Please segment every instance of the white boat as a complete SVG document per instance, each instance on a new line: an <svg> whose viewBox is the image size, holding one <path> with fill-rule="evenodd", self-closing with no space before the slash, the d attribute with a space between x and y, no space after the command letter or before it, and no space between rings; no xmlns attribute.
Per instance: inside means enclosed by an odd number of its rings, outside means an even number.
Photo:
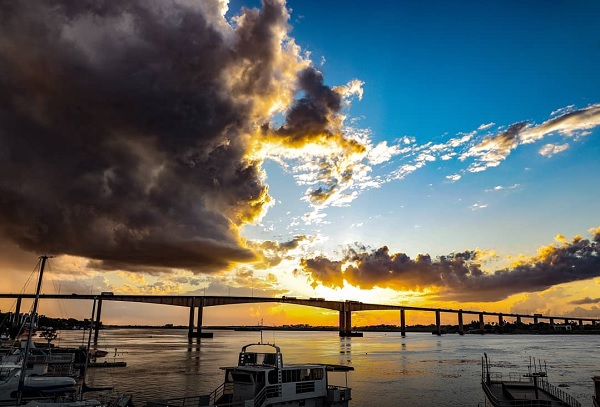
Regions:
<svg viewBox="0 0 600 407"><path fill-rule="evenodd" d="M64 376L56 376L38 375L38 371L31 372L29 368L30 362L35 366L31 351L33 347L33 325L30 325L28 331L23 352L19 360L20 364L14 363L0 363L0 406L55 407L99 407L108 405L97 400L83 398L83 391L86 386L84 382L79 390L75 378ZM48 256L41 256L39 274L36 293L31 313L32 319L37 315L37 307L40 294L43 272ZM131 397L122 395L113 405L119 407L127 407L132 406ZM69 358L72 365L74 356Z"/></svg>
<svg viewBox="0 0 600 407"><path fill-rule="evenodd" d="M549 383L547 379L547 368L539 363L537 365L535 360L529 365L528 372L523 374L516 374L512 373L505 377L500 373L490 371L490 363L486 353L482 359L482 371L481 384L487 398L486 405L489 403L495 407L581 407L581 405L576 399Z"/></svg>
<svg viewBox="0 0 600 407"><path fill-rule="evenodd" d="M76 393L76 380L70 377L44 376L26 376L21 387L23 399L34 399L43 398L50 399L56 397L60 397ZM6 363L0 366L0 405L15 405L21 377L21 365Z"/></svg>
<svg viewBox="0 0 600 407"><path fill-rule="evenodd" d="M244 346L239 354L238 365L234 367L221 367L225 372L225 382L208 395L147 402L146 407L180 407L192 405L197 406L250 406L255 407L278 406L294 407L298 406L347 407L351 397L351 390L347 385L347 372L355 368L342 365L318 364L302 364L284 365L282 354L279 347L272 344L257 343ZM344 372L346 386L330 385L328 374L332 372Z"/></svg>

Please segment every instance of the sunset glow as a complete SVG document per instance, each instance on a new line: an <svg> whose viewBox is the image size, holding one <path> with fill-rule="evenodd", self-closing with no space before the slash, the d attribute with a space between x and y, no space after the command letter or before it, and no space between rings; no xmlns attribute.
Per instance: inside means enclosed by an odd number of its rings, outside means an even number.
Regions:
<svg viewBox="0 0 600 407"><path fill-rule="evenodd" d="M33 292L32 282L24 289L39 254L53 255L43 286L43 293L101 293L322 298L399 305L600 318L600 191L596 175L600 172L599 3L537 5L514 1L503 4L434 2L435 6L392 1L370 8L362 3L311 2L290 0L236 1L177 0L169 3L129 0L95 5L67 1L26 3L10 1L0 9L0 260L1 293ZM269 303L206 309L204 325L269 324L336 325L338 316L332 311ZM187 309L112 302L102 313L105 324L187 324ZM41 314L87 319L88 307L70 301L41 303ZM366 312L353 316L354 325L398 324L398 313ZM413 313L407 323L432 323L430 315ZM0 310L10 311L14 301L2 300Z"/></svg>

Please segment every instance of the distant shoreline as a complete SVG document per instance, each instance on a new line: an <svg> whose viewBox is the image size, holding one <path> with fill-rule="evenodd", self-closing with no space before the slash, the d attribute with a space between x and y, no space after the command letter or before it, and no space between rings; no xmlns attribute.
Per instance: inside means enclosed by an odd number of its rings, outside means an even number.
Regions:
<svg viewBox="0 0 600 407"><path fill-rule="evenodd" d="M464 335L521 335L525 334L536 335L596 335L600 334L600 329L591 329L564 331L558 331L532 328L500 332L489 330L480 331L480 330L465 331ZM307 327L281 326L249 326L241 325L239 326L203 326L201 330L229 330L250 332L251 331L337 331L340 329L336 326L311 326ZM104 325L102 329L183 329L187 330L189 326L181 325L166 326L144 325ZM388 326L368 326L366 327L356 327L351 331L364 332L401 332L400 327ZM432 333L436 326L430 326L407 326L405 332L410 333ZM442 335L447 335L458 334L457 330L451 328L453 327L442 327Z"/></svg>

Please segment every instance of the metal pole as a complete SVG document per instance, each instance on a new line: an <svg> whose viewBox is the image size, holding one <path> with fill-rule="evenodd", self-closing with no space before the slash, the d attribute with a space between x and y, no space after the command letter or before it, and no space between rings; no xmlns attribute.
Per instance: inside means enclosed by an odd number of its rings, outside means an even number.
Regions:
<svg viewBox="0 0 600 407"><path fill-rule="evenodd" d="M86 358L84 366L83 375L83 381L81 387L80 396L80 400L83 401L83 387L85 386L86 374L90 357L90 350L92 333L94 322L94 317L96 305L97 298L95 296L94 298L92 312L90 320L90 327L88 335L88 339L86 353Z"/></svg>
<svg viewBox="0 0 600 407"><path fill-rule="evenodd" d="M98 343L99 332L101 325L102 300L101 296L99 300L98 298L98 304L94 327L94 349L97 349ZM94 301L96 302L96 297L94 297ZM94 316L92 316L92 321L94 320Z"/></svg>
<svg viewBox="0 0 600 407"><path fill-rule="evenodd" d="M33 305L30 321L29 331L25 348L25 352L23 357L17 395L17 405L20 405L22 400L22 390L24 386L24 380L25 382L28 355L30 348L30 343L32 339L33 333L34 318L37 312L38 303L41 289L41 285L42 281L43 273L48 256L45 255L40 257L41 262L36 291L36 294Z"/></svg>

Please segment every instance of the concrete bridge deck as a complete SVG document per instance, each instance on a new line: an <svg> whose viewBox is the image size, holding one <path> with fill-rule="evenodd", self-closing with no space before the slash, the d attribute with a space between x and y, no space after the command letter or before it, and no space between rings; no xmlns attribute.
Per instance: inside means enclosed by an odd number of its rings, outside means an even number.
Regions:
<svg viewBox="0 0 600 407"><path fill-rule="evenodd" d="M431 312L435 314L437 333L441 335L441 313L457 313L459 333L463 334L463 315L478 315L480 326L483 330L485 316L493 316L498 318L498 324L503 326L505 317L515 318L518 324L525 318L532 319L536 325L542 318L553 325L555 320L561 320L567 323L574 320L581 326L586 322L593 324L600 322L599 318L559 316L553 316L538 314L533 315L444 308L412 307L414 306L363 303L356 301L332 301L321 298L311 298L307 299L285 296L279 298L267 297L211 296L167 295L126 295L107 293L98 294L40 294L39 299L74 300L99 300L95 319L96 323L95 341L97 339L103 301L119 301L187 307L190 313L189 322L189 336L201 336L202 317L203 307L257 303L282 303L321 308L332 310L339 312L339 330L340 336L353 336L351 330L352 324L351 320L353 312L370 311L400 311L400 324L402 335L405 335L405 319L407 311ZM0 298L13 298L17 300L15 315L19 314L22 299L36 298L34 294L0 294ZM196 308L198 309L196 330L194 333L194 316Z"/></svg>

